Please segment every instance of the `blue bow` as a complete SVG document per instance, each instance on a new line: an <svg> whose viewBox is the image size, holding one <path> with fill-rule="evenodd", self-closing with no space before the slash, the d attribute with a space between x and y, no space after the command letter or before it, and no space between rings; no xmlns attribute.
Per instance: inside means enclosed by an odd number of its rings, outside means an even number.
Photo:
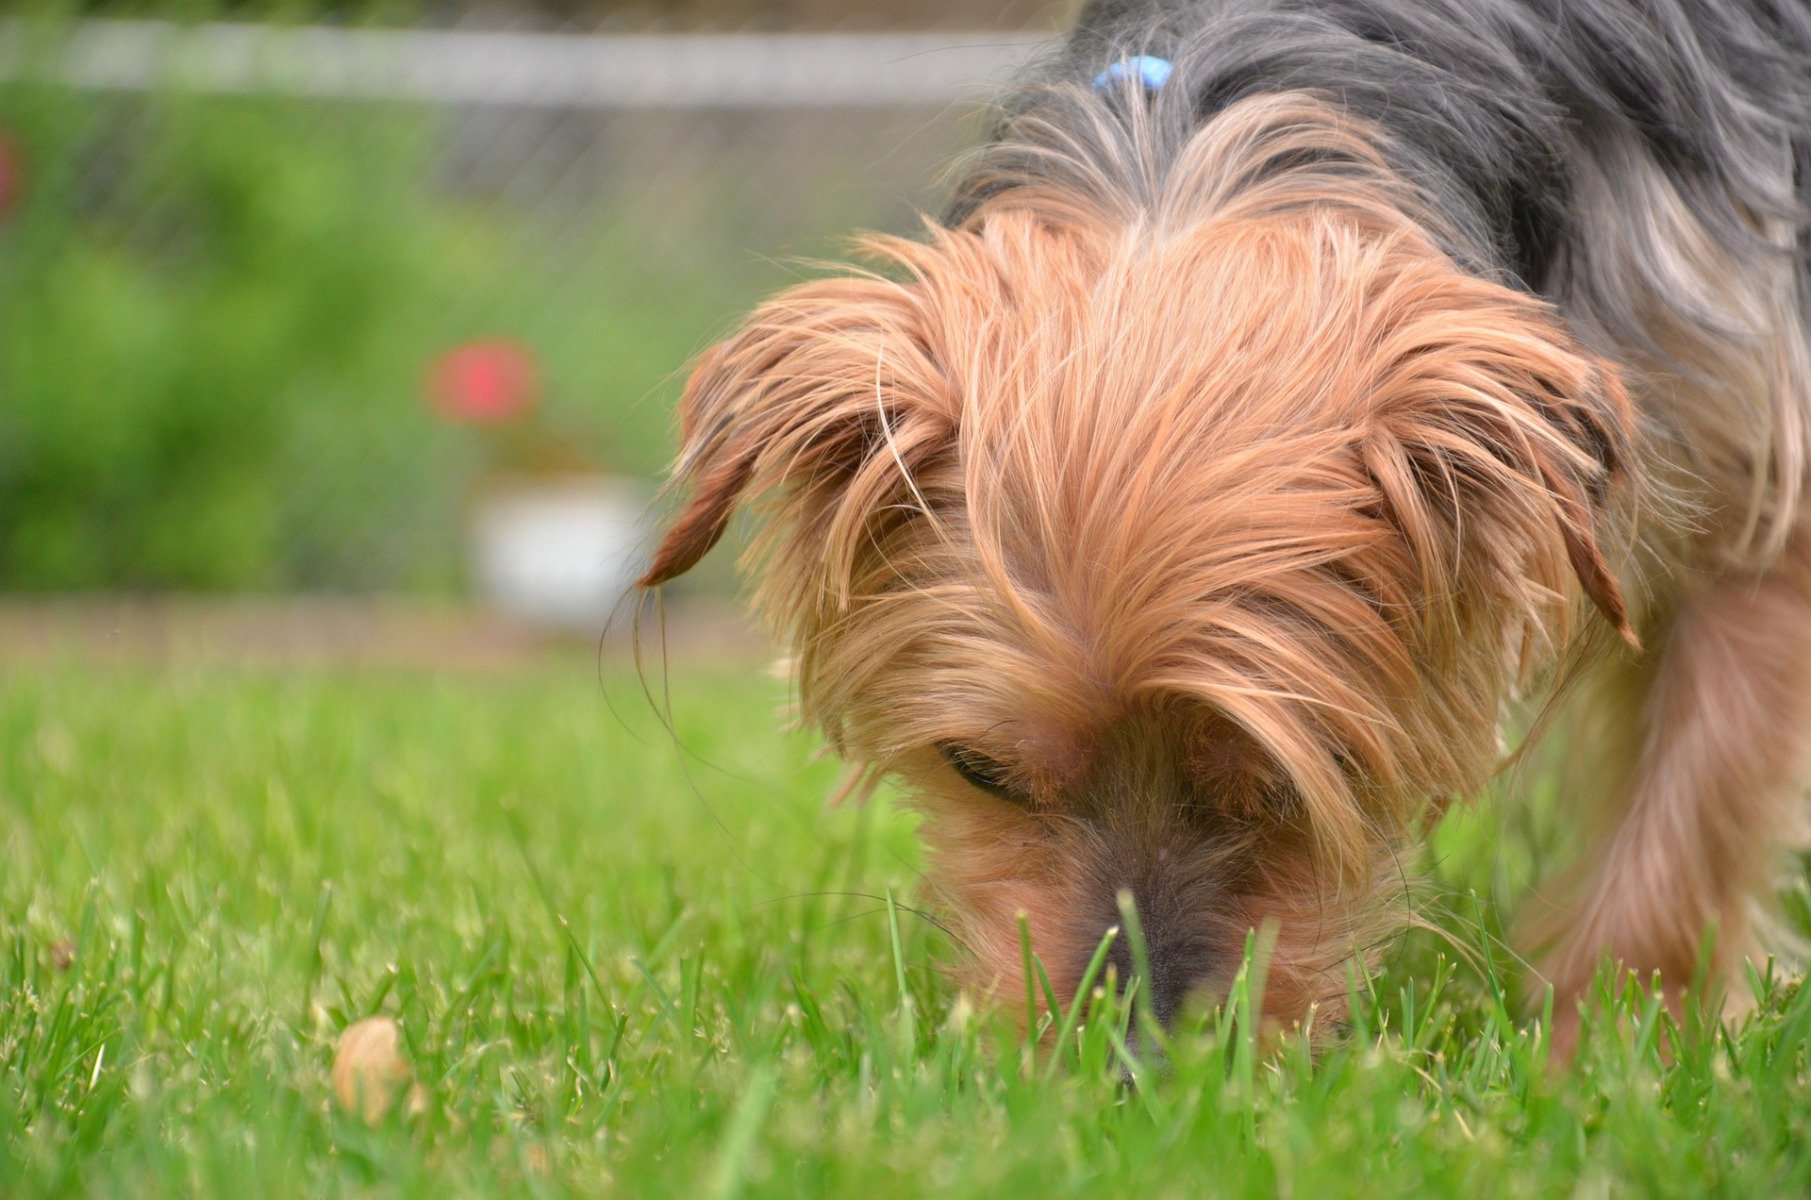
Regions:
<svg viewBox="0 0 1811 1200"><path fill-rule="evenodd" d="M1094 78L1093 87L1095 91L1104 91L1110 87L1128 79L1136 79L1145 90L1154 91L1162 88L1173 72L1173 65L1169 60L1147 55L1137 55L1113 63Z"/></svg>

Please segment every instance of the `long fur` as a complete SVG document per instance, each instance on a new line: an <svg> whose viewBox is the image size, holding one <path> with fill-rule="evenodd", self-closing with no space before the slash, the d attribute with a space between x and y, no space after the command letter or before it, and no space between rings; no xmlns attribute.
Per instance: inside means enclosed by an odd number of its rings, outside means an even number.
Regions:
<svg viewBox="0 0 1811 1200"><path fill-rule="evenodd" d="M947 215L921 239L869 238L874 269L794 287L702 359L683 400L682 507L644 582L682 574L721 537L738 505L757 498L766 512L751 560L763 609L794 651L804 715L860 770L904 778L925 809L935 888L963 931L980 985L1019 987L1018 913L1061 985L1071 984L1127 888L1144 911L1159 1010L1226 983L1249 927L1277 928L1269 1010L1291 1020L1343 994L1339 964L1374 943L1402 849L1446 802L1477 788L1500 758L1506 716L1571 666L1594 665L1603 738L1588 782L1599 840L1530 928L1568 994L1582 990L1602 953L1685 982L1707 926L1719 931L1724 971L1747 951L1804 774L1811 702L1811 547L1801 512L1811 409L1805 190L1811 169L1811 13L1789 0L1215 0L1092 6L1065 50L1002 102L996 135L969 162ZM1088 84L1104 67L1133 53L1163 54L1176 70L1162 90ZM947 761L951 745L993 773L964 781Z"/></svg>

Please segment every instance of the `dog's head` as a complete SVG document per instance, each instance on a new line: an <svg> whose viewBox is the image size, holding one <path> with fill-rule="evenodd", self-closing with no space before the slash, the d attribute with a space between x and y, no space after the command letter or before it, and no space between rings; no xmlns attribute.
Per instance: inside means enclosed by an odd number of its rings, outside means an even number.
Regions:
<svg viewBox="0 0 1811 1200"><path fill-rule="evenodd" d="M1020 985L1020 912L1058 989L1066 995L1129 889L1142 915L1158 1014L1231 978L1249 928L1277 924L1267 1009L1287 1019L1344 994L1343 961L1403 838L1435 803L1478 784L1494 762L1502 706L1567 639L1582 597L1627 632L1619 589L1600 549L1628 435L1626 406L1611 374L1573 345L1541 302L1458 269L1395 200L1353 173L1251 172L1252 135L1178 165L1182 200L1132 213L1073 203L1075 191L1002 190L959 229L933 228L927 241L871 240L886 270L802 284L772 301L701 361L684 397L680 478L690 490L644 581L654 586L687 570L716 542L739 503L761 507L754 559L763 607L793 650L804 717L855 765L900 778L924 809L934 885L957 919L982 984ZM1248 118L1276 135L1370 153L1357 136L1272 110Z"/></svg>

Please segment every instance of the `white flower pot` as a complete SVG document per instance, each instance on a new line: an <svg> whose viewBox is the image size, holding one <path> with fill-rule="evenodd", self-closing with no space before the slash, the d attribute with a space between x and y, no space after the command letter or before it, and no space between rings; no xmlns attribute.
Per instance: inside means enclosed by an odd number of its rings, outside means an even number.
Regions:
<svg viewBox="0 0 1811 1200"><path fill-rule="evenodd" d="M508 477L494 482L475 501L470 522L474 583L485 600L510 617L546 630L594 635L603 630L614 608L624 599L637 574L638 553L643 532L644 498L629 481L602 474L545 477Z"/></svg>

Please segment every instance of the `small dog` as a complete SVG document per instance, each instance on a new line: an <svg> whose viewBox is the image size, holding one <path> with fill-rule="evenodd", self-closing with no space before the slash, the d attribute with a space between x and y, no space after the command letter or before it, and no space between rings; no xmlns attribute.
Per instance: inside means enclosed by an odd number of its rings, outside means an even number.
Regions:
<svg viewBox="0 0 1811 1200"><path fill-rule="evenodd" d="M1562 1046L1601 961L1660 975L1674 997L1708 966L1713 988L1761 943L1772 889L1794 843L1811 739L1811 525L1804 488L1811 448L1811 7L1794 0L1095 0L1062 50L1002 101L994 135L961 173L950 212L921 239L867 238L878 268L792 287L702 358L683 398L678 483L690 490L642 583L654 587L696 564L745 500L764 512L753 554L762 608L793 651L803 715L866 781L895 776L922 805L933 887L973 956L976 985L1022 995L1020 913L1059 994L1068 995L1129 890L1148 942L1148 996L1159 1018L1229 984L1250 929L1274 931L1264 1011L1280 1022L1337 1023L1347 973L1401 908L1401 858L1451 799L1476 792L1506 758L1503 731L1561 707L1576 754L1561 795L1588 837L1574 869L1541 889L1520 925L1557 997Z"/></svg>

